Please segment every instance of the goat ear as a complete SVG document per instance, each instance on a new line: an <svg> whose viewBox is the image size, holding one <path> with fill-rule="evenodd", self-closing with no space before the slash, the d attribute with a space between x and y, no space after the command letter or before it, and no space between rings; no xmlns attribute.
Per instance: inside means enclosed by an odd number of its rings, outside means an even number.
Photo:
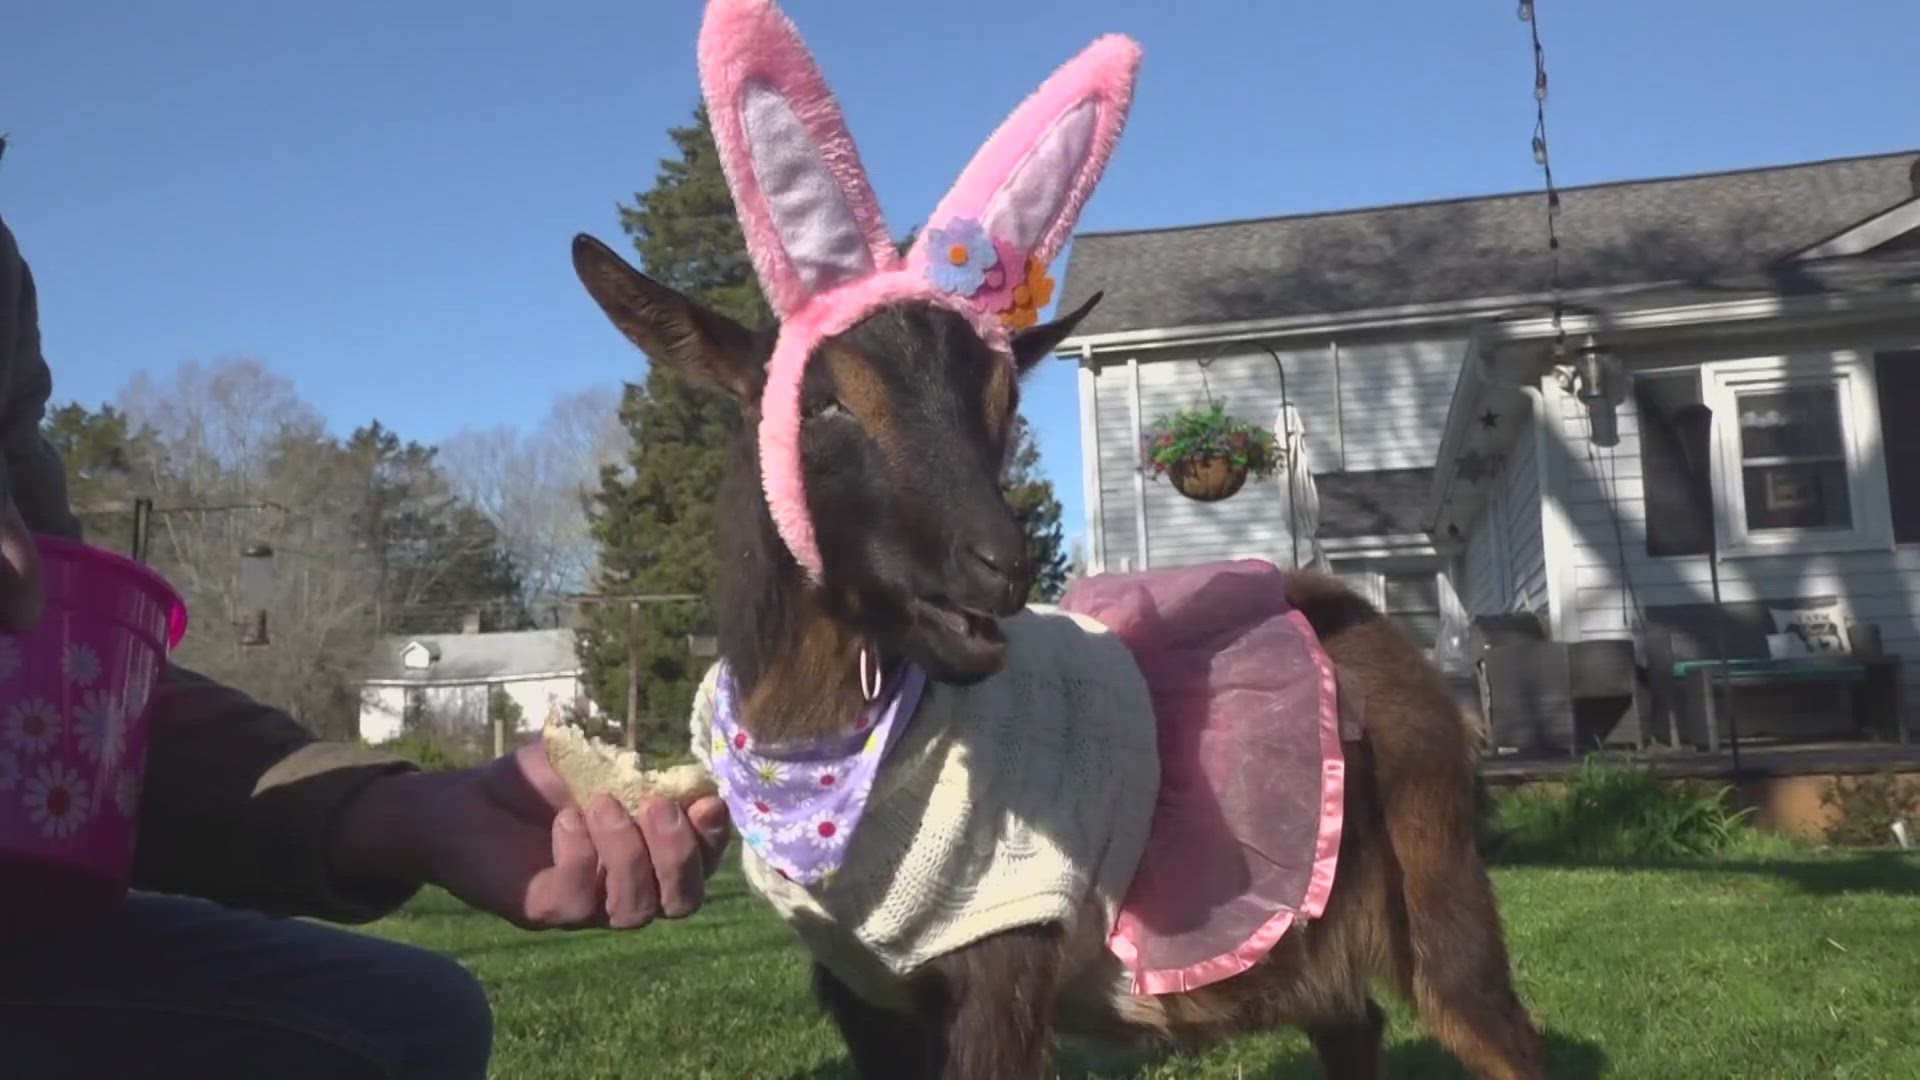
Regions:
<svg viewBox="0 0 1920 1080"><path fill-rule="evenodd" d="M752 331L642 274L604 244L582 233L574 238L571 257L577 276L615 326L653 360L683 377L721 389L738 398L749 399L758 391L765 362Z"/></svg>
<svg viewBox="0 0 1920 1080"><path fill-rule="evenodd" d="M1043 358L1053 352L1066 338L1070 337L1077 326L1103 298L1103 292L1096 292L1078 308L1053 320L1027 328L1014 336L1009 344L1019 372L1024 375Z"/></svg>

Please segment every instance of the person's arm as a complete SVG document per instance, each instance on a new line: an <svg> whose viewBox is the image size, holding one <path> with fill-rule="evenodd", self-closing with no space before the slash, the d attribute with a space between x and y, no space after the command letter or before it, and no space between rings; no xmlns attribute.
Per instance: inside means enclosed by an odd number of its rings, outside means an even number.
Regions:
<svg viewBox="0 0 1920 1080"><path fill-rule="evenodd" d="M406 759L353 744L320 741L292 718L235 689L171 665L155 690L150 711L151 737L139 818L134 885L139 888L192 895L277 915L305 915L348 924L380 918L407 901L419 888L418 874L390 881L347 881L336 874L334 835L345 811L378 778L416 770Z"/></svg>

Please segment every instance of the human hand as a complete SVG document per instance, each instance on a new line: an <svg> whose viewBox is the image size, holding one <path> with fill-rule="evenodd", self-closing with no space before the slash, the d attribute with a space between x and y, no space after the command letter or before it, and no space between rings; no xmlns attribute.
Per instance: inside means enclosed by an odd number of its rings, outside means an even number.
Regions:
<svg viewBox="0 0 1920 1080"><path fill-rule="evenodd" d="M38 550L31 533L15 506L9 501L0 512L0 629L19 631L30 627L38 620L43 600Z"/></svg>
<svg viewBox="0 0 1920 1080"><path fill-rule="evenodd" d="M477 769L437 774L407 774L375 780L349 811L336 841L336 866L343 875L436 883L472 906L529 929L644 926L658 918L684 918L702 906L705 882L718 865L728 840L728 814L719 799L704 798L684 810L669 801L652 800L631 816L610 796L598 796L584 809L577 806L536 741Z"/></svg>

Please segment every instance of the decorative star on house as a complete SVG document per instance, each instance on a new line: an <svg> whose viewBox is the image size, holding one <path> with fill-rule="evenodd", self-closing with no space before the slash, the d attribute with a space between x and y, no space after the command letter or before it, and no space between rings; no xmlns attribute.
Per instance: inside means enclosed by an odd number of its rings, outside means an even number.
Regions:
<svg viewBox="0 0 1920 1080"><path fill-rule="evenodd" d="M1459 478L1467 483L1476 483L1485 478L1487 474L1488 462L1477 449L1469 449L1460 456L1456 471Z"/></svg>
<svg viewBox="0 0 1920 1080"><path fill-rule="evenodd" d="M1480 415L1479 420L1483 428L1490 430L1494 429L1497 425L1499 420L1499 413L1489 408L1487 411Z"/></svg>

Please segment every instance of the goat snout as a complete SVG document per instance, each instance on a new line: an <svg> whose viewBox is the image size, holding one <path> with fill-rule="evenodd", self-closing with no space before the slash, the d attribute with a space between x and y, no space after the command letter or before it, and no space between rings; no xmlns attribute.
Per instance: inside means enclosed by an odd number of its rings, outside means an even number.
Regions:
<svg viewBox="0 0 1920 1080"><path fill-rule="evenodd" d="M967 584L967 605L1003 617L1017 613L1024 605L1033 572L1024 534L1017 527L1005 531L974 537L964 545L959 555L961 579Z"/></svg>

